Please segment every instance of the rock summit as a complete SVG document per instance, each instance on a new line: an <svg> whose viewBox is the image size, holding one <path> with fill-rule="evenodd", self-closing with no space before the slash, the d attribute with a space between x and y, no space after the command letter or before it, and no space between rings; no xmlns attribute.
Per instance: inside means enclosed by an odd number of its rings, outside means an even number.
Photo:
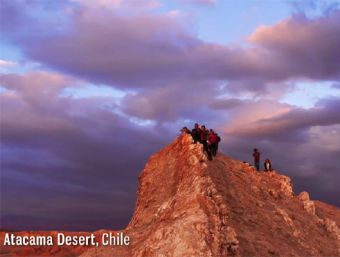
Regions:
<svg viewBox="0 0 340 257"><path fill-rule="evenodd" d="M303 192L296 196L293 192L291 179L275 171L267 173L258 172L250 165L220 154L212 161L207 160L201 144L192 144L191 135L183 134L172 143L157 153L151 156L139 177L139 186L134 214L124 233L129 234L132 242L131 246L110 248L106 247L92 249L81 256L91 256L178 257L269 256L340 256L340 209L318 201L311 200L308 192Z"/></svg>

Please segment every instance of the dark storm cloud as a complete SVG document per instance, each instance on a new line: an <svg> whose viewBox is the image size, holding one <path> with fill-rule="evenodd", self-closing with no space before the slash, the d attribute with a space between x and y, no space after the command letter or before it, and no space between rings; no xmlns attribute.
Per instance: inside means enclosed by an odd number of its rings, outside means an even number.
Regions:
<svg viewBox="0 0 340 257"><path fill-rule="evenodd" d="M2 186L2 227L20 228L20 224L26 224L25 229L29 227L29 217L41 218L39 227L59 229L71 229L77 227L71 223L78 217L83 217L79 224L89 224L85 229L95 229L106 226L121 227L127 223L134 205L137 176L149 155L166 143L169 137L165 132L155 131L152 135L147 129L137 126L126 119L114 113L114 109L108 110L100 108L104 102L114 102L114 99L78 99L59 97L57 92L67 85L68 80L59 75L46 73L30 73L26 75L1 76L2 86L12 90L2 93L0 97L2 113L1 122L2 180L7 182ZM19 190L12 185L25 184ZM16 215L20 216L20 222L15 219ZM64 221L65 217L69 217L70 221ZM37 227L33 223L31 229ZM52 213L59 213L55 217ZM38 212L42 209L46 212ZM39 203L39 208L35 207Z"/></svg>

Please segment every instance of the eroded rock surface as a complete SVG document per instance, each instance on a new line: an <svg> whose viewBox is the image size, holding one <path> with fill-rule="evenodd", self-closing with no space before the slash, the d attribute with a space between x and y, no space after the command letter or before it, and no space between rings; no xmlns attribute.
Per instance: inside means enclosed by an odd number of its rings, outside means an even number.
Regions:
<svg viewBox="0 0 340 257"><path fill-rule="evenodd" d="M302 192L298 195L298 199L302 202L303 208L308 212L312 214L315 214L315 205L313 201L311 200L310 199L308 192L304 192L306 191Z"/></svg>

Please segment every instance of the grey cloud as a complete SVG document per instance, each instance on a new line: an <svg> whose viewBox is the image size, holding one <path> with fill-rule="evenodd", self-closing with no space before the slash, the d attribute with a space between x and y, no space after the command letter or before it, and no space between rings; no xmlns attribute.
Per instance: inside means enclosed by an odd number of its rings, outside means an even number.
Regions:
<svg viewBox="0 0 340 257"><path fill-rule="evenodd" d="M315 126L327 126L336 124L340 124L340 118L337 111L340 107L340 98L332 98L330 99L320 101L315 107L309 110L298 108L293 109L286 113L267 119L260 119L253 123L248 124L248 126L243 128L236 128L233 132L239 135L246 135L249 137L255 136L256 137L261 135L265 138L279 137L283 135L287 135L295 134L301 136L302 130Z"/></svg>
<svg viewBox="0 0 340 257"><path fill-rule="evenodd" d="M340 83L334 83L332 86L332 88L339 89L340 89Z"/></svg>
<svg viewBox="0 0 340 257"><path fill-rule="evenodd" d="M212 118L213 114L208 112L208 108L207 107L212 100L218 95L218 88L215 83L201 81L194 84L188 82L184 84L181 83L172 85L167 85L157 90L146 90L133 95L128 95L122 99L120 107L126 114L144 119L149 119L161 122L173 122L179 119L207 120Z"/></svg>
<svg viewBox="0 0 340 257"><path fill-rule="evenodd" d="M251 35L252 48L247 49L237 48L200 41L184 24L186 20L170 14L138 14L131 16L125 16L99 9L91 10L85 7L79 7L69 14L70 28L51 32L49 23L44 29L32 22L28 31L37 31L38 36L22 31L16 37L5 31L4 35L22 48L25 54L29 57L61 71L81 77L97 83L106 83L115 87L126 88L157 88L169 83L205 80L217 81L226 80L230 82L230 89L234 91L251 91L260 92L267 88L268 83L281 82L286 80L306 77L313 79L339 79L339 71L337 46L340 41L339 11L334 11L328 16L312 19L294 16L287 20L265 29L259 29ZM26 16L19 11L19 7L11 6L15 10L14 17L8 17L8 24L12 27L22 30L17 24L16 20L25 21ZM328 40L318 40L320 35ZM302 29L307 33L299 33Z"/></svg>
<svg viewBox="0 0 340 257"><path fill-rule="evenodd" d="M238 106L243 105L246 101L234 98L229 98L225 99L222 98L218 99L217 99L210 104L209 106L213 109L222 110L226 110L238 107Z"/></svg>
<svg viewBox="0 0 340 257"><path fill-rule="evenodd" d="M194 4L200 5L211 6L215 5L217 2L217 0L180 0L183 2Z"/></svg>
<svg viewBox="0 0 340 257"><path fill-rule="evenodd" d="M293 0L295 1L290 1L296 14L302 14L307 15L311 12L319 11L327 15L334 11L335 10L339 9L339 2L335 0L326 0L322 1L314 0Z"/></svg>
<svg viewBox="0 0 340 257"><path fill-rule="evenodd" d="M2 228L29 229L78 229L82 227L89 230L99 229L104 227L116 229L124 227L127 223L132 212L134 205L138 174L150 154L162 147L169 139L169 135L164 131L156 131L150 134L150 130L133 124L126 117L122 117L109 110L101 109L102 99L81 99L63 98L55 94L41 91L39 85L34 86L35 78L29 74L24 76L14 76L4 82L7 87L13 89L16 84L15 92L5 92L0 95L2 113L1 122L1 145L2 153L1 164L2 178L5 182L1 189L2 211ZM53 86L53 76L47 76L50 80L51 86L45 88L54 92L55 88L63 88L62 79ZM25 101L34 92L40 101ZM43 98L45 94L54 94L53 102L48 98ZM19 84L24 80L31 83ZM49 81L45 79L44 82L49 86ZM19 188L14 185L23 185Z"/></svg>

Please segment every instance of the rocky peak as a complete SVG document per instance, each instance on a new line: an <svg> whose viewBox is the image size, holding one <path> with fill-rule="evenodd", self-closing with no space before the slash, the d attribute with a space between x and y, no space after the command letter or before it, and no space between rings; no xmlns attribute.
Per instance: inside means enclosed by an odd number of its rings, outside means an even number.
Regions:
<svg viewBox="0 0 340 257"><path fill-rule="evenodd" d="M173 257L200 256L204 257L233 256L340 256L340 242L338 224L340 217L340 209L323 203L314 204L306 191L296 197L293 192L290 178L277 172L259 173L250 165L220 154L212 161L208 161L200 144L192 144L191 135L183 134L172 143L159 152L151 156L139 178L139 187L135 212L125 232L133 239L131 247L93 249L83 255L90 256L95 253L99 256L135 256L142 257L152 256Z"/></svg>

